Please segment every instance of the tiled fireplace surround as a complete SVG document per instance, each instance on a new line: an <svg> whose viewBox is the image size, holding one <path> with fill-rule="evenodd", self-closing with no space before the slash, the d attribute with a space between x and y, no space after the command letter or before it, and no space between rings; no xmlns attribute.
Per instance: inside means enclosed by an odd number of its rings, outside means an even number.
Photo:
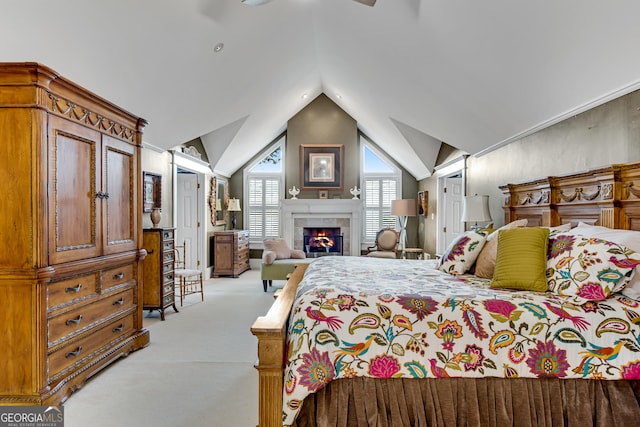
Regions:
<svg viewBox="0 0 640 427"><path fill-rule="evenodd" d="M340 227L343 238L343 251L345 255L360 256L361 220L361 200L357 199L284 199L282 203L283 225L283 237L293 249L303 249L303 227Z"/></svg>

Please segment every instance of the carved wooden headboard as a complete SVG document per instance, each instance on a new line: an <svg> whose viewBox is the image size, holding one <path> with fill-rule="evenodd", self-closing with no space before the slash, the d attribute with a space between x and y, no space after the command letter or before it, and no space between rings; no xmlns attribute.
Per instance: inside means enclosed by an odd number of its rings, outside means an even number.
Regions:
<svg viewBox="0 0 640 427"><path fill-rule="evenodd" d="M553 226L569 223L576 223L580 221L612 228L640 230L640 161L635 163L617 164L582 172L560 176L553 176L519 184L508 184L499 187L505 196L503 207L505 214L505 223L524 218L528 219L528 226Z"/></svg>

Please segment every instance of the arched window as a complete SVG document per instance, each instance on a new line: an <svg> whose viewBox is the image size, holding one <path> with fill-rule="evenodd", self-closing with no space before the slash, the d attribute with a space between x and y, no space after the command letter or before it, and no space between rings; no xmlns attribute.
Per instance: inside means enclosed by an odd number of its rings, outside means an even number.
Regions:
<svg viewBox="0 0 640 427"><path fill-rule="evenodd" d="M361 197L363 201L364 216L363 227L363 243L369 245L375 241L376 233L386 227L397 228L397 218L391 215L391 201L400 198L401 192L401 182L402 174L400 169L380 150L368 141L365 136L360 135L362 182Z"/></svg>
<svg viewBox="0 0 640 427"><path fill-rule="evenodd" d="M258 156L257 160L244 169L245 195L245 220L246 228L249 232L251 243L261 243L266 238L280 237L280 205L284 184L284 152L285 136L283 135Z"/></svg>

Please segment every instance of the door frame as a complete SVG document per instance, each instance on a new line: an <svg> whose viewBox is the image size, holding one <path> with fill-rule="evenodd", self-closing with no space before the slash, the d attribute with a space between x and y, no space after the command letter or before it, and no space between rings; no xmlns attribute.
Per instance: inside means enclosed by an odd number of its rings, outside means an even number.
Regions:
<svg viewBox="0 0 640 427"><path fill-rule="evenodd" d="M467 195L466 194L465 160L465 159L458 160L437 171L438 178L437 183L437 189L438 195L436 229L437 229L436 254L442 254L446 248L444 244L445 240L443 231L446 219L445 210L446 203L445 199L447 195L444 190L446 179L460 175L462 178L463 196Z"/></svg>
<svg viewBox="0 0 640 427"><path fill-rule="evenodd" d="M205 182L207 174L211 174L211 170L209 164L177 151L172 151L172 172L173 192L172 196L173 200L173 226L177 231L178 221L177 215L178 187L178 169L182 169L194 173L197 177L197 182L199 190L197 215L196 219L200 225L200 231L197 235L196 249L198 253L197 258L200 262L200 266L199 270L203 273L204 277L210 277L206 275L207 263L207 252L206 247L208 239L206 239L206 196L205 191L206 187Z"/></svg>

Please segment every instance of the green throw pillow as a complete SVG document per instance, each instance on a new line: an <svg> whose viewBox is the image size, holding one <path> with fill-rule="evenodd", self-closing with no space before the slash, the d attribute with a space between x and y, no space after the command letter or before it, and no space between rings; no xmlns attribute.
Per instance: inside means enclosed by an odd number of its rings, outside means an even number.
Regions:
<svg viewBox="0 0 640 427"><path fill-rule="evenodd" d="M547 252L549 237L549 228L515 228L500 231L498 237L498 244L494 274L490 286L497 288L507 288L543 292L548 290L548 285L546 277Z"/></svg>

